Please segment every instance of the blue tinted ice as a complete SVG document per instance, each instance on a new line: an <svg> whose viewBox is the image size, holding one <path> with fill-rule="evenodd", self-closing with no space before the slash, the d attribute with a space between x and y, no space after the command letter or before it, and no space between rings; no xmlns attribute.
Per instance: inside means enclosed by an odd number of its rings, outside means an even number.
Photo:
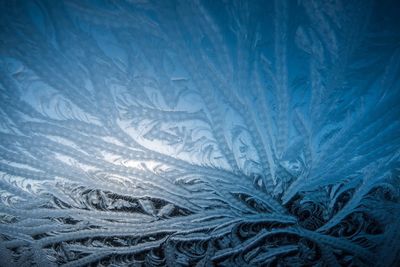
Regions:
<svg viewBox="0 0 400 267"><path fill-rule="evenodd" d="M22 1L2 0L0 6L0 266L348 266L400 266L400 5L394 1L312 0L290 1L194 1L112 0L108 1L54 0Z"/></svg>

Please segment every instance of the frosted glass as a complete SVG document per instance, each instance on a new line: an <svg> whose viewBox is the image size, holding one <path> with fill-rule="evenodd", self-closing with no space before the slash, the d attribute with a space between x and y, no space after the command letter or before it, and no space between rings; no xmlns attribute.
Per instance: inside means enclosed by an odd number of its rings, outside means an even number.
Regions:
<svg viewBox="0 0 400 267"><path fill-rule="evenodd" d="M107 1L55 0L19 1L0 1L0 266L368 266L400 266L400 4L395 1L310 0L292 1L187 1L119 0Z"/></svg>

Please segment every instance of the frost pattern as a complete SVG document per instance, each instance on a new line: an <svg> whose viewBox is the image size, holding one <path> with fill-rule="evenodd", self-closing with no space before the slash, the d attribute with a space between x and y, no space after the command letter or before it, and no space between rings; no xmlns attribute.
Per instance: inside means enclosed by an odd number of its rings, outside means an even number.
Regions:
<svg viewBox="0 0 400 267"><path fill-rule="evenodd" d="M7 266L323 266L400 266L400 242L399 159L400 143L400 44L398 4L385 1L283 1L158 1L146 0L114 1L11 1L0 1L0 266Z"/></svg>

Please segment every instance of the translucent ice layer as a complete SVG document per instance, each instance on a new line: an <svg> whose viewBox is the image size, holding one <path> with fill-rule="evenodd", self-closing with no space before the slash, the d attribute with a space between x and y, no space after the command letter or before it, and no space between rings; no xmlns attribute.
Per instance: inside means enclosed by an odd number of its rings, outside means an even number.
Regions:
<svg viewBox="0 0 400 267"><path fill-rule="evenodd" d="M400 5L394 1L313 0L285 1L110 0L106 1L59 0L4 1L0 2L0 266L332 266L400 266Z"/></svg>

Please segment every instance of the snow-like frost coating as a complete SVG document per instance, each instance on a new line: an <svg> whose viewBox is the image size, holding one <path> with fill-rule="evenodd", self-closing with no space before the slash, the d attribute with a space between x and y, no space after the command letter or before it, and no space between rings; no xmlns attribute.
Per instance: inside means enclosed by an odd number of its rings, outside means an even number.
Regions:
<svg viewBox="0 0 400 267"><path fill-rule="evenodd" d="M400 163L400 37L399 4L394 1L345 0L255 1L200 1L106 0L100 1L0 0L0 266L372 266L400 266Z"/></svg>

